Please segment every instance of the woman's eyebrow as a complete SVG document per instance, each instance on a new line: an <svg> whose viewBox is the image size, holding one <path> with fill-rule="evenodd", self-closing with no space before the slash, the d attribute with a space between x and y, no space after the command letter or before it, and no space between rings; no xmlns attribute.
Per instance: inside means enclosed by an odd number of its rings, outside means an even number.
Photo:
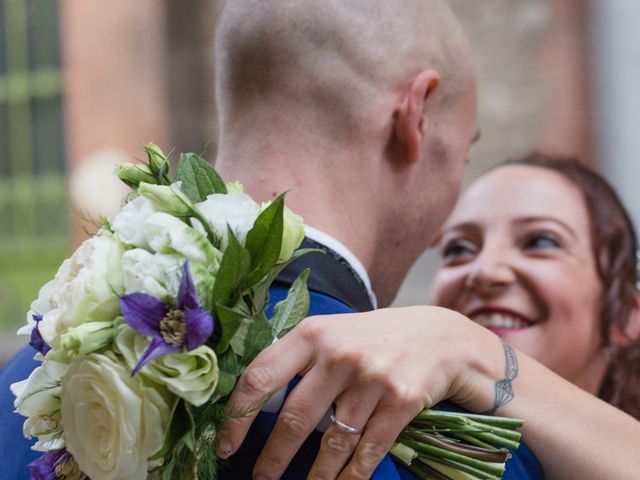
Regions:
<svg viewBox="0 0 640 480"><path fill-rule="evenodd" d="M443 233L443 235L455 231L463 231L476 230L480 227L475 223L470 221L466 221L449 226L445 226Z"/></svg>
<svg viewBox="0 0 640 480"><path fill-rule="evenodd" d="M579 237L573 228L572 228L566 223L558 218L546 216L531 216L517 219L514 223L522 223L549 222L555 223L561 227L571 235L575 240Z"/></svg>

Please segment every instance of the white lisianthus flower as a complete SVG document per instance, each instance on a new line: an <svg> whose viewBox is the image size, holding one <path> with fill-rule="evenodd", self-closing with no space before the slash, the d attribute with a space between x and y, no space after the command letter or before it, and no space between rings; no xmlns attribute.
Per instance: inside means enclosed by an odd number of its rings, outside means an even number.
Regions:
<svg viewBox="0 0 640 480"><path fill-rule="evenodd" d="M212 230L221 240L221 249L224 250L228 244L227 231L227 225L232 229L241 245L244 245L248 233L251 229L260 212L260 206L244 193L230 193L228 194L215 194L209 195L205 201L195 204L196 208L200 211L204 218L208 220ZM204 233L204 229L200 221L196 219L191 220L195 228Z"/></svg>
<svg viewBox="0 0 640 480"><path fill-rule="evenodd" d="M193 205L186 195L182 191L180 187L180 182L173 183L169 186L148 184L148 183L141 182L138 188L138 193L148 198L157 210L179 217L190 217L192 214Z"/></svg>
<svg viewBox="0 0 640 480"><path fill-rule="evenodd" d="M191 261L206 265L212 273L217 272L222 255L220 251L213 247L204 235L177 218L165 213L159 212L150 216L139 228L143 230L149 245L152 250L159 253L178 253Z"/></svg>
<svg viewBox="0 0 640 480"><path fill-rule="evenodd" d="M66 355L73 357L74 356L85 355L103 348L111 344L114 334L114 323L110 321L108 322L87 322L76 327L72 327L62 334L60 338L60 346Z"/></svg>
<svg viewBox="0 0 640 480"><path fill-rule="evenodd" d="M62 394L61 407L65 445L83 471L93 480L113 480L117 479L140 480L146 479L149 466L149 458L161 448L170 420L174 399L160 386L147 384L142 377L131 377L130 368L112 353L105 355L94 353L82 358L74 359L62 379Z"/></svg>
<svg viewBox="0 0 640 480"><path fill-rule="evenodd" d="M45 342L52 347L56 346L55 339L70 327L89 321L105 321L112 320L119 315L119 296L123 290L123 278L120 263L124 246L110 233L102 230L99 234L84 242L72 256L64 261L53 280L45 285L40 291L38 299L32 303L28 316L28 325L19 330L18 334L29 334L33 326L32 315L42 315L42 320L39 324L39 330Z"/></svg>
<svg viewBox="0 0 640 480"><path fill-rule="evenodd" d="M125 252L122 257L122 267L124 275L124 293L141 292L153 296L170 304L174 303L178 295L180 283L183 275L183 268L186 258L176 254L154 254L142 249L133 249ZM215 277L202 265L196 262L189 262L189 269L197 291L200 303L210 309L210 299Z"/></svg>
<svg viewBox="0 0 640 480"><path fill-rule="evenodd" d="M305 238L304 226L302 217L292 212L289 208L285 206L283 212L283 230L282 243L279 257L276 263L282 263L290 260L293 255L293 253L300 245ZM261 211L263 211L271 205L271 202L266 202L261 205Z"/></svg>
<svg viewBox="0 0 640 480"><path fill-rule="evenodd" d="M211 397L217 385L219 372L215 353L207 346L203 345L193 350L163 355L144 365L136 375L142 375L167 387L169 391L195 406L201 406ZM149 338L139 334L126 324L118 325L115 343L117 350L122 354L130 369L133 370L150 342Z"/></svg>
<svg viewBox="0 0 640 480"><path fill-rule="evenodd" d="M33 450L44 451L63 447L64 443L56 434L62 429L59 420L61 385L61 379L68 367L64 364L50 361L46 361L36 368L27 379L14 383L9 387L15 397L14 406L17 412L24 416L28 417L23 426L23 433L26 438L40 437Z"/></svg>
<svg viewBox="0 0 640 480"><path fill-rule="evenodd" d="M149 247L148 238L145 231L142 227L148 218L157 211L149 199L141 195L126 204L115 216L111 222L111 227L119 239L124 243L131 246L148 249Z"/></svg>

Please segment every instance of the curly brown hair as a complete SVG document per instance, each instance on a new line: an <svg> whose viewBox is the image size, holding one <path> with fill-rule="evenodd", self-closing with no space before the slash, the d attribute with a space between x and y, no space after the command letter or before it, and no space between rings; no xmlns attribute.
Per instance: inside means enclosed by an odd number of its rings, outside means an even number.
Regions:
<svg viewBox="0 0 640 480"><path fill-rule="evenodd" d="M611 335L616 331L626 335L638 298L638 244L633 224L618 195L603 177L578 163L575 158L546 155L541 153L532 153L524 157L500 163L496 168L508 165L524 165L544 168L557 172L572 182L582 192L590 219L591 236L598 274L604 288L601 332L603 340L603 348L607 351L610 362L599 391L599 397L640 420L640 338L627 338L625 342L615 342Z"/></svg>

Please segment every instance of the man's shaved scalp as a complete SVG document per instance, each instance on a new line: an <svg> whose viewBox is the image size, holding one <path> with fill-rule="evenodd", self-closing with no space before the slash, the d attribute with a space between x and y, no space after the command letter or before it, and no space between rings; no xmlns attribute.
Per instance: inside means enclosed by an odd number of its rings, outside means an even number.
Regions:
<svg viewBox="0 0 640 480"><path fill-rule="evenodd" d="M378 94L397 91L423 69L434 68L444 79L441 97L455 94L456 86L469 72L470 58L466 41L454 16L442 0L228 0L220 18L216 39L217 98L223 128L226 121L236 122L250 113L266 108L273 117L295 114L338 142L342 134L353 137L361 132Z"/></svg>

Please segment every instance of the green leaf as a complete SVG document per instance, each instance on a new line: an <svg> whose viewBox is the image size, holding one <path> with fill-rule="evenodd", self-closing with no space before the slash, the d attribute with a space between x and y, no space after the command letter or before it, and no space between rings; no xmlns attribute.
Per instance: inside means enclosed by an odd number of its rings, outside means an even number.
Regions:
<svg viewBox="0 0 640 480"><path fill-rule="evenodd" d="M164 459L171 450L175 452L183 447L186 447L193 452L195 437L195 424L192 413L188 405L182 399L176 403L173 410L171 422L166 434L163 445L158 452L153 455L150 460Z"/></svg>
<svg viewBox="0 0 640 480"><path fill-rule="evenodd" d="M229 346L229 342L236 333L241 324L244 317L242 313L226 307L222 304L218 304L217 307L218 320L221 331L221 335L216 345L215 350L217 354L221 354L225 352Z"/></svg>
<svg viewBox="0 0 640 480"><path fill-rule="evenodd" d="M264 278L264 277L275 265L279 256L281 248L284 224L283 214L284 210L284 193L275 199L257 218L252 229L248 232L246 243L246 248L249 252L251 256L251 266L252 270L245 284L245 288L250 288Z"/></svg>
<svg viewBox="0 0 640 480"><path fill-rule="evenodd" d="M241 357L244 355L245 349L245 340L249 330L249 326L252 320L251 318L245 318L231 339L230 338L229 344L234 353Z"/></svg>
<svg viewBox="0 0 640 480"><path fill-rule="evenodd" d="M175 478L173 472L175 467L176 461L176 457L172 456L168 463L163 466L162 475L162 480L172 480ZM151 460L154 458L150 459Z"/></svg>
<svg viewBox="0 0 640 480"><path fill-rule="evenodd" d="M244 353L242 357L242 364L246 366L264 349L272 343L274 338L272 332L271 325L262 311L254 316L249 326L247 334L245 338Z"/></svg>
<svg viewBox="0 0 640 480"><path fill-rule="evenodd" d="M272 327L274 336L280 338L307 316L310 303L309 293L307 287L307 280L309 273L309 269L305 269L296 279L289 290L286 299L277 303L274 308L274 314L272 320Z"/></svg>
<svg viewBox="0 0 640 480"><path fill-rule="evenodd" d="M221 355L218 359L218 363L220 371L228 374L232 376L237 377L242 373L243 368L239 357L231 351L229 349L226 353Z"/></svg>
<svg viewBox="0 0 640 480"><path fill-rule="evenodd" d="M245 280L250 270L251 260L249 253L245 248L241 246L231 228L228 226L228 245L223 255L216 278L213 290L213 304L217 306L218 304L226 305L233 304L232 299L237 295L239 287ZM220 316L218 311L218 317Z"/></svg>
<svg viewBox="0 0 640 480"><path fill-rule="evenodd" d="M238 376L233 376L226 372L220 371L219 376L218 383L214 392L212 396L209 401L212 402L216 402L221 399L229 395L232 391L235 386Z"/></svg>
<svg viewBox="0 0 640 480"><path fill-rule="evenodd" d="M208 195L216 193L223 194L227 193L226 185L222 179L208 162L198 155L194 153L186 153L181 155L177 171L176 180L181 181L181 189L185 194L194 204L205 200Z"/></svg>
<svg viewBox="0 0 640 480"><path fill-rule="evenodd" d="M283 263L276 265L267 275L264 279L257 284L253 286L253 299L256 310L262 310L267 302L268 300L268 291L271 285L278 275L292 262L306 254L311 253L319 253L323 254L326 253L324 250L312 248L308 248L304 249L299 249L295 251L291 259Z"/></svg>
<svg viewBox="0 0 640 480"><path fill-rule="evenodd" d="M239 356L234 353L233 350L228 349L226 352L218 357L219 373L219 377L218 384L214 393L208 403L211 404L229 395L235 386L236 381L242 372L242 367Z"/></svg>

